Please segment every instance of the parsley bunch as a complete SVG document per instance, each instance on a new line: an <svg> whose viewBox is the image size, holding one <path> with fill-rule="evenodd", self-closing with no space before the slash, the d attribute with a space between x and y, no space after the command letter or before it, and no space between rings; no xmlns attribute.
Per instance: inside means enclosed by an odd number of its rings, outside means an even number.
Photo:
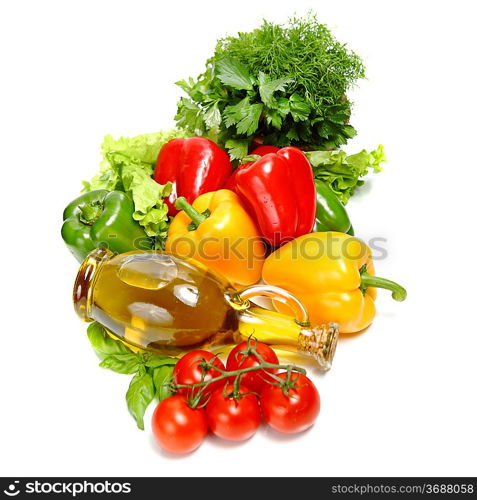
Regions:
<svg viewBox="0 0 477 500"><path fill-rule="evenodd" d="M346 97L346 93L357 80L364 77L364 68L361 59L344 45L337 41L326 26L318 22L315 15L311 14L304 18L291 18L285 26L264 21L261 27L249 33L240 33L235 37L228 37L218 41L214 55L206 62L206 71L196 78L176 83L189 95L180 99L176 117L177 125L192 134L207 136L229 150L232 157L241 158L246 155L252 141L279 146L295 145L305 149L337 148L357 133L350 124L351 104Z"/></svg>

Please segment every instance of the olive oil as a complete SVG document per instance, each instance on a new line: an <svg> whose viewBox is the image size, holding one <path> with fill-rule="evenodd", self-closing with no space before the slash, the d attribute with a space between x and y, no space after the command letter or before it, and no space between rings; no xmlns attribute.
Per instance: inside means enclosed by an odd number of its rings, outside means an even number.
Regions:
<svg viewBox="0 0 477 500"><path fill-rule="evenodd" d="M96 320L107 328L112 334L132 347L170 355L178 355L193 349L209 349L228 344L238 343L251 335L266 343L313 356L325 368L329 368L333 357L338 333L335 325L326 325L314 329L308 324L306 311L298 300L285 291L275 287L257 286L238 292L223 278L196 261L184 259L174 255L152 251L136 251L115 255L105 249L98 249L91 252L80 267L74 287L74 305L79 316L86 321ZM296 314L296 318L251 305L249 300L257 296L264 296L287 301Z"/></svg>

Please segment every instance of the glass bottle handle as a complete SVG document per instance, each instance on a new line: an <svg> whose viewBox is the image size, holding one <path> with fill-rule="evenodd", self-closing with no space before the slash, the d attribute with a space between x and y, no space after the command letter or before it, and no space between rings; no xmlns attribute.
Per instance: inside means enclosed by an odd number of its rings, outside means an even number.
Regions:
<svg viewBox="0 0 477 500"><path fill-rule="evenodd" d="M291 293L281 288L270 285L253 285L233 294L231 298L236 307L245 309L250 307L249 300L254 298L265 297L280 301L292 308L296 323L301 326L304 327L310 326L308 312L304 305Z"/></svg>

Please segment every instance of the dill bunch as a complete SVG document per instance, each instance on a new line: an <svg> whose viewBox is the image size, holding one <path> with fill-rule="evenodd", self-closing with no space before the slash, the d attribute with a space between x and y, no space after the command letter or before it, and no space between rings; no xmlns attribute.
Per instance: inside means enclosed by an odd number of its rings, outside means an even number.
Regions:
<svg viewBox="0 0 477 500"><path fill-rule="evenodd" d="M293 80L287 87L289 93L297 92L311 104L318 105L338 104L346 92L357 80L365 76L364 66L361 58L341 43L337 41L327 26L318 22L316 15L311 14L305 18L292 17L285 26L264 21L261 27L249 33L239 33L237 37L229 37L219 40L214 57L233 57L247 65L251 74L257 74L261 71L268 74L273 78L289 78Z"/></svg>
<svg viewBox="0 0 477 500"><path fill-rule="evenodd" d="M293 17L284 25L264 21L260 27L250 32L227 37L218 41L214 54L206 63L206 71L194 79L177 82L189 96L179 100L176 118L177 125L190 133L208 136L227 149L233 157L240 158L246 155L252 142L281 146L294 145L306 149L336 148L344 144L357 133L349 123L352 107L345 94L360 78L366 76L361 58L336 39L326 25L320 24L314 14L310 13L304 18Z"/></svg>

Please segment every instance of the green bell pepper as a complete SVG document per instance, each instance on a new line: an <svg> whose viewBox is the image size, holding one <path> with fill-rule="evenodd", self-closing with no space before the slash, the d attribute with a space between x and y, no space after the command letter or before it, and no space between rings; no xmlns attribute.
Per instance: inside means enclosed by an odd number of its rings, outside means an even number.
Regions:
<svg viewBox="0 0 477 500"><path fill-rule="evenodd" d="M78 261L82 262L89 252L96 248L101 247L109 248L113 253L122 253L138 249L152 249L152 241L137 222L133 219L134 207L133 203L126 194L118 191L95 190L86 193L73 200L65 209L63 215L63 225L61 231L62 236L67 246Z"/></svg>
<svg viewBox="0 0 477 500"><path fill-rule="evenodd" d="M344 206L336 195L326 183L319 179L315 179L316 195L316 218L313 231L318 232L335 231L354 235L354 231L351 222Z"/></svg>

